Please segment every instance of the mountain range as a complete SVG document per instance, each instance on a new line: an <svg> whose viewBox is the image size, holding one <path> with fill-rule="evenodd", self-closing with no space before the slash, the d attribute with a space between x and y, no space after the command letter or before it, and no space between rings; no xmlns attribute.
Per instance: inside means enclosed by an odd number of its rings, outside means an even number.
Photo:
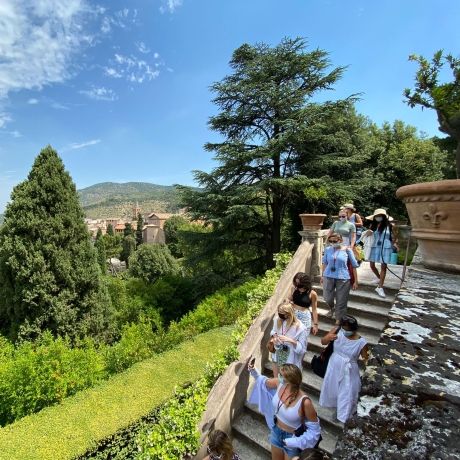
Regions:
<svg viewBox="0 0 460 460"><path fill-rule="evenodd" d="M151 212L177 212L179 209L178 198L178 194L174 186L166 186L142 182L131 182L125 183L103 182L78 190L78 194L86 217L95 219L99 218L118 217L131 217L133 207L137 204L140 208L142 213ZM3 221L3 214L0 214L0 225Z"/></svg>

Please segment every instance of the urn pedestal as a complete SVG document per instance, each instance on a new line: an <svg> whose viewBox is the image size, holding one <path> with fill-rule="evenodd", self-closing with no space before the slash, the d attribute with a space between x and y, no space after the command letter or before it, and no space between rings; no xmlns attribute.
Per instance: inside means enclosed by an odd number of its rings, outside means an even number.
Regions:
<svg viewBox="0 0 460 460"><path fill-rule="evenodd" d="M412 227L412 234L417 240L423 263L425 267L449 271L460 272L460 179L414 184L398 188L396 194L406 205Z"/></svg>
<svg viewBox="0 0 460 460"><path fill-rule="evenodd" d="M301 220L304 232L305 231L316 230L320 230L323 224L324 219L326 218L326 214L299 214L299 216Z"/></svg>

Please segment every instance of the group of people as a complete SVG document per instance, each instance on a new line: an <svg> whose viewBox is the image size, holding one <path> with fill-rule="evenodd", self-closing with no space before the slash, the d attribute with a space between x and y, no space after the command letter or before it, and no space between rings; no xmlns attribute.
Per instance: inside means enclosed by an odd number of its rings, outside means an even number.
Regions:
<svg viewBox="0 0 460 460"><path fill-rule="evenodd" d="M302 360L306 351L309 334L317 334L318 330L317 293L313 289L308 275L301 272L294 276L292 289L288 300L279 304L270 335L273 346L271 355L273 374L273 378L268 378L257 371L251 362L247 365L249 372L256 380L249 402L257 405L270 429L270 439L272 460L287 460L299 455L302 449L318 447L321 437L321 427L316 411L309 397L301 390L302 376ZM337 324L321 339L323 346L334 340L334 351L330 359L320 394L320 406L337 408L337 419L344 423L356 410L360 387L360 378L357 358L367 359L367 347L366 340L358 334L358 323L355 318L344 313Z"/></svg>
<svg viewBox="0 0 460 460"><path fill-rule="evenodd" d="M335 318L335 325L321 340L323 346L333 342L334 346L320 392L319 405L336 409L336 419L344 423L356 412L361 383L358 364L359 357L367 361L368 356L367 341L358 332L358 321L352 316L347 314L347 306L350 289L358 289L358 282L356 245L362 243L372 271L376 275L377 294L385 298L383 287L391 254L397 244L391 223L392 219L384 209L376 209L372 215L365 217L369 224L367 229L352 203L347 203L340 209L338 221L333 224L327 236L327 243L322 260L321 282L323 286L323 297L330 310L330 316ZM293 285L288 299L278 306L270 336L270 346L273 376L269 378L259 373L250 359L247 368L256 381L249 402L257 405L269 428L272 460L323 458L318 446L321 439L321 429L318 416L311 400L301 388L302 378L302 363L310 334L316 335L318 331L318 296L307 273L299 272L293 277ZM227 453L216 456L209 455L209 460L217 459L238 460L238 456L228 448ZM380 263L380 271L376 268L376 263Z"/></svg>
<svg viewBox="0 0 460 460"><path fill-rule="evenodd" d="M385 209L378 208L370 215L365 218L368 225L366 229L362 219L351 202L343 205L339 212L339 220L334 222L328 233L327 238L329 246L324 252L322 270L324 285L325 298L333 313L334 297L336 302L336 318L342 316L339 311L343 311L350 288L357 289L358 283L356 268L358 264L357 256L358 254L357 245L363 245L364 259L370 261L370 267L375 276L376 292L381 297L387 297L383 288L387 271L387 266L390 262L392 253L398 250L398 242L391 222L393 219ZM380 263L380 271L376 268L376 263ZM353 282L347 283L347 279Z"/></svg>

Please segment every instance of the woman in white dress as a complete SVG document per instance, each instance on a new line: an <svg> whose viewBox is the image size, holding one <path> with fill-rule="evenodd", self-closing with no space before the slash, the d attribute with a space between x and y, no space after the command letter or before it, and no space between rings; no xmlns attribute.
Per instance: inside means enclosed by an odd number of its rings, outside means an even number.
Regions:
<svg viewBox="0 0 460 460"><path fill-rule="evenodd" d="M361 356L366 362L368 357L368 349L366 340L357 333L358 323L356 319L349 315L342 317L340 330L337 333L337 327L334 327L327 335L320 340L323 345L327 345L330 341L334 341L334 351L330 358L321 390L319 404L324 407L337 408L337 419L344 423L356 412L361 383L357 359Z"/></svg>
<svg viewBox="0 0 460 460"><path fill-rule="evenodd" d="M271 338L274 338L275 353L272 353L273 371L274 378L278 376L278 370L281 365L288 363L293 364L302 369L302 360L306 351L307 335L307 330L300 320L295 315L293 307L290 303L286 302L278 305L278 313L274 320L273 327L270 334Z"/></svg>

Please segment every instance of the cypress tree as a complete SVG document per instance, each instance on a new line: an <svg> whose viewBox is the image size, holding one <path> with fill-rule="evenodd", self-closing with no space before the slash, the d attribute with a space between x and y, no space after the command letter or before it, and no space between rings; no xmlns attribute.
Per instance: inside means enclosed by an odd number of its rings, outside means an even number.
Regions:
<svg viewBox="0 0 460 460"><path fill-rule="evenodd" d="M114 229L112 224L108 224L107 229L107 235L111 236L115 236L115 234Z"/></svg>
<svg viewBox="0 0 460 460"><path fill-rule="evenodd" d="M120 258L123 261L125 261L127 266L128 266L128 262L129 258L134 252L136 248L136 242L135 238L131 235L130 235L123 237L122 250Z"/></svg>
<svg viewBox="0 0 460 460"><path fill-rule="evenodd" d="M143 229L144 223L142 215L139 213L138 215L136 233L136 245L138 246L142 244L143 242Z"/></svg>
<svg viewBox="0 0 460 460"><path fill-rule="evenodd" d="M101 231L101 236L96 238L95 245L96 251L97 249L97 260L102 274L106 274L107 268L107 255L105 247L104 238L102 237L102 233ZM99 236L99 233L100 229L99 229L98 234Z"/></svg>
<svg viewBox="0 0 460 460"><path fill-rule="evenodd" d="M95 249L92 245L74 183L55 150L48 146L42 150L36 159L27 179L15 187L5 213L5 220L0 232L0 325L2 332L13 339L20 338L32 339L45 330L49 330L55 335L67 335L74 340L87 334L97 339L108 339L110 334L110 299L102 282Z"/></svg>

